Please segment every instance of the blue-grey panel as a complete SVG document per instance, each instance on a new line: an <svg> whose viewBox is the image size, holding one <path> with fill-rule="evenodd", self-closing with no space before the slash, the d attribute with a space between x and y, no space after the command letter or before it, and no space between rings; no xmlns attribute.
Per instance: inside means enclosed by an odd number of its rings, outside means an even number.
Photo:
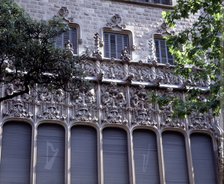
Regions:
<svg viewBox="0 0 224 184"><path fill-rule="evenodd" d="M136 179L136 184L160 184L159 173L158 155L157 148L156 135L152 131L144 130L135 130L133 134L134 154L135 171Z"/></svg>
<svg viewBox="0 0 224 184"><path fill-rule="evenodd" d="M36 168L37 174L37 184L62 184L64 183L65 167L65 135L63 127L60 126L56 124L43 124L38 127L37 146L37 170Z"/></svg>
<svg viewBox="0 0 224 184"><path fill-rule="evenodd" d="M0 184L29 184L30 182L30 175L31 153L31 127L30 125L26 123L16 122L7 122L3 127L2 153L2 157L0 163Z"/></svg>
<svg viewBox="0 0 224 184"><path fill-rule="evenodd" d="M103 153L104 173L104 184L129 184L128 160L127 138L126 132L124 130L116 128L107 128L103 130Z"/></svg>
<svg viewBox="0 0 224 184"><path fill-rule="evenodd" d="M72 159L71 170L72 180L72 184L98 184L98 181L97 176L98 178L97 169L97 136L96 131L94 128L82 126L76 126L72 128L71 143L71 149L72 153L71 155Z"/></svg>
<svg viewBox="0 0 224 184"><path fill-rule="evenodd" d="M210 137L206 135L202 134L192 134L191 137L191 147L193 164L195 180L195 184L215 184L217 183L216 178L215 164L213 148L212 143L212 141Z"/></svg>
<svg viewBox="0 0 224 184"><path fill-rule="evenodd" d="M163 146L163 151L165 166L165 170L166 184L189 184L188 174L187 163L185 146L185 142L184 137L181 133L168 131L169 132L164 132L162 136Z"/></svg>

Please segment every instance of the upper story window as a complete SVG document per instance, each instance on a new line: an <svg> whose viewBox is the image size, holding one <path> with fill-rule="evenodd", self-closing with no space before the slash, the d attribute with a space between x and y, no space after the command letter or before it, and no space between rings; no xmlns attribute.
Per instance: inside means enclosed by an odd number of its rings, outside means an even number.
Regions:
<svg viewBox="0 0 224 184"><path fill-rule="evenodd" d="M135 0L135 2L142 2L151 3L154 4L152 3L158 4L171 5L172 5L172 0Z"/></svg>
<svg viewBox="0 0 224 184"><path fill-rule="evenodd" d="M166 64L170 64L173 65L174 63L174 58L169 51L168 44L167 46L166 40L165 40L161 38L155 38L155 40L156 53L157 61L160 63Z"/></svg>
<svg viewBox="0 0 224 184"><path fill-rule="evenodd" d="M65 45L70 41L71 44L74 51L74 54L77 54L77 28L73 27L71 27L68 31L64 32L58 36L56 37L55 42L55 46L58 48L65 48Z"/></svg>
<svg viewBox="0 0 224 184"><path fill-rule="evenodd" d="M129 51L130 54L130 44L129 35L127 34L122 34L118 33L110 32L105 31L104 34L104 56L108 58L113 58L120 59L121 55L123 49L127 48Z"/></svg>
<svg viewBox="0 0 224 184"><path fill-rule="evenodd" d="M172 5L172 0L125 0L125 2L135 2L139 3L137 2L141 3L156 4L168 5Z"/></svg>

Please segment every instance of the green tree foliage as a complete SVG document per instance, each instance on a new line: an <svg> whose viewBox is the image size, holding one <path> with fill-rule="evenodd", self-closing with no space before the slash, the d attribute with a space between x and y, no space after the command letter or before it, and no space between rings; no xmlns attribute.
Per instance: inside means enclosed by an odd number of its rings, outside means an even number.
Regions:
<svg viewBox="0 0 224 184"><path fill-rule="evenodd" d="M174 55L176 64L176 71L177 75L182 75L185 79L194 78L195 81L203 80L208 82L208 88L198 88L194 86L187 88L186 98L185 102L181 101L173 100L175 115L182 116L189 114L193 111L204 112L212 111L216 114L220 113L220 101L224 101L223 95L224 59L223 31L224 33L223 24L223 20L224 20L222 0L178 0L176 5L173 11L162 12L164 19L169 28L174 28L181 21L185 21L195 15L195 21L191 24L193 25L178 32L168 34L167 39L172 54Z"/></svg>
<svg viewBox="0 0 224 184"><path fill-rule="evenodd" d="M53 90L61 88L66 91L75 91L76 87L84 86L82 71L78 66L78 64L81 59L80 57L76 57L69 51L65 49L58 49L53 46L54 38L63 32L69 29L66 23L61 18L56 17L48 21L40 21L34 20L15 3L11 0L0 0L0 80L1 86L13 83L19 84L20 88L12 93L1 97L0 102L25 93L29 93L30 89L37 84L40 86Z"/></svg>

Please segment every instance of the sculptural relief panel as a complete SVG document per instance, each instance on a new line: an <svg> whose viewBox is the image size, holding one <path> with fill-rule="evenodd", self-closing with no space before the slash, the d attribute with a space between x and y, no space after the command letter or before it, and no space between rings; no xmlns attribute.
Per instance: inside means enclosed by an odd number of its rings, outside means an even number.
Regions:
<svg viewBox="0 0 224 184"><path fill-rule="evenodd" d="M52 92L45 88L38 88L37 91L36 105L37 107L37 118L40 120L66 120L67 116L67 109L66 111L67 103L67 97L65 92L61 90L60 89Z"/></svg>
<svg viewBox="0 0 224 184"><path fill-rule="evenodd" d="M96 92L97 90L95 85L95 89L94 87L86 91L79 91L76 96L71 97L70 112L71 112L70 116L70 120L74 122L91 122L96 123L98 120L98 108L97 103Z"/></svg>
<svg viewBox="0 0 224 184"><path fill-rule="evenodd" d="M186 122L184 119L180 119L175 117L173 117L173 107L172 102L174 98L180 99L182 98L182 94L179 92L173 92L173 90L168 88L168 90L163 90L157 91L157 94L158 98L168 99L168 102L163 104L158 104L159 111L160 125L161 128L177 128L186 129Z"/></svg>
<svg viewBox="0 0 224 184"><path fill-rule="evenodd" d="M125 76L124 67L122 63L116 62L118 63L112 62L102 62L101 65L101 72L103 73L103 77L106 79L117 79L121 80L125 78Z"/></svg>
<svg viewBox="0 0 224 184"><path fill-rule="evenodd" d="M151 82L151 83L155 81L156 77L156 72L155 68L150 66L144 65L145 66L137 65L139 66L131 65L129 67L129 74L133 74L133 81L138 81Z"/></svg>
<svg viewBox="0 0 224 184"><path fill-rule="evenodd" d="M102 86L101 87L101 103L102 119L102 123L103 123L124 124L125 126L128 122L127 103L127 96L126 92L125 87L121 86L119 87L115 85L110 86L108 85L104 85Z"/></svg>
<svg viewBox="0 0 224 184"><path fill-rule="evenodd" d="M138 88L137 87L134 87L130 88L130 103L131 117L131 121L132 125L147 125L156 127L158 126L157 115L156 105L151 102L149 97L150 95L148 91L142 87Z"/></svg>

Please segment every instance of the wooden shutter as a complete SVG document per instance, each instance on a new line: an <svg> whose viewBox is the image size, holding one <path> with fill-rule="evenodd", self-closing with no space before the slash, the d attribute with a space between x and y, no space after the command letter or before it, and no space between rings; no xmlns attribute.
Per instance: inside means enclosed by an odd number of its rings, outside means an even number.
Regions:
<svg viewBox="0 0 224 184"><path fill-rule="evenodd" d="M121 34L106 32L104 32L104 49L105 57L111 58L115 58L120 59L122 50L126 47L129 49L129 36L125 34Z"/></svg>
<svg viewBox="0 0 224 184"><path fill-rule="evenodd" d="M37 166L36 170L37 174L37 184L62 184L64 183L65 167L65 142L64 144L65 138L64 128L56 124L43 124L38 127L37 146Z"/></svg>
<svg viewBox="0 0 224 184"><path fill-rule="evenodd" d="M104 173L104 184L130 184L129 180L128 161L128 155L127 140L127 136L125 131L121 129L115 128L107 128L103 130L103 153Z"/></svg>
<svg viewBox="0 0 224 184"><path fill-rule="evenodd" d="M156 135L153 132L145 130L135 130L133 134L134 154L135 172L136 180L136 184L150 184L148 183L158 184L160 183L159 174L158 154L157 149Z"/></svg>
<svg viewBox="0 0 224 184"><path fill-rule="evenodd" d="M30 184L30 176L31 154L31 134L32 130L30 125L26 123L16 122L7 122L3 127L2 151L2 154L0 162L0 183L3 184Z"/></svg>
<svg viewBox="0 0 224 184"><path fill-rule="evenodd" d="M109 59L110 55L110 49L109 44L110 46L109 38L109 34L108 33L104 33L104 49L105 57L108 57Z"/></svg>
<svg viewBox="0 0 224 184"><path fill-rule="evenodd" d="M195 181L196 184L216 184L216 170L212 142L211 138L209 136L202 134L196 134L196 133L191 135L191 147L193 164Z"/></svg>
<svg viewBox="0 0 224 184"><path fill-rule="evenodd" d="M166 184L172 184L176 183L180 184L189 184L188 177L187 161L186 157L185 144L184 136L182 134L175 132L164 132L162 136L163 146L163 151L165 166L165 170Z"/></svg>
<svg viewBox="0 0 224 184"><path fill-rule="evenodd" d="M57 36L55 40L55 46L58 48L65 48L65 45L68 41L69 39L73 47L74 53L77 53L77 29L75 28L69 28L71 29Z"/></svg>
<svg viewBox="0 0 224 184"><path fill-rule="evenodd" d="M72 154L71 152L72 159L71 166L72 184L98 184L98 180L97 178L98 174L97 169L97 138L96 131L94 128L81 126L77 126L72 128L71 141L71 148Z"/></svg>

